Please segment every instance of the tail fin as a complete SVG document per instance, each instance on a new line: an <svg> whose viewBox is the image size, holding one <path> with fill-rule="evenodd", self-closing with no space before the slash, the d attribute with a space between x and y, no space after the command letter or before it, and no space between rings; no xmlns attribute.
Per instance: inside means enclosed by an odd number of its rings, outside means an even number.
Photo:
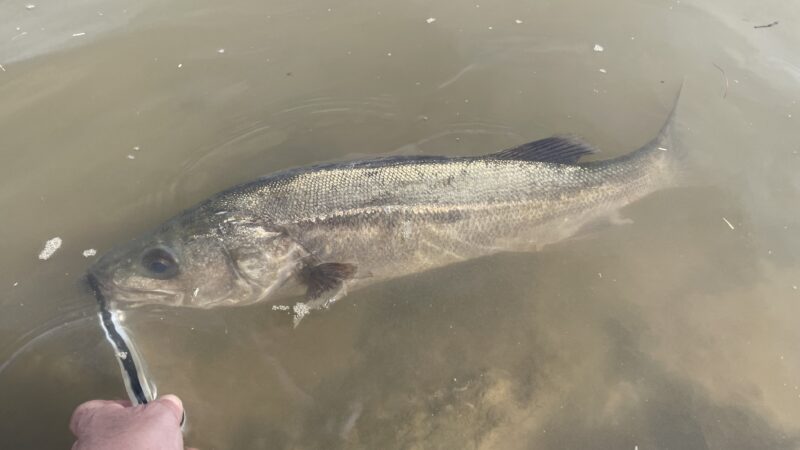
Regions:
<svg viewBox="0 0 800 450"><path fill-rule="evenodd" d="M678 184L685 184L686 165L686 150L676 142L674 131L679 100L683 87L683 82L675 95L672 107L659 133L649 142L637 150L611 159L582 163L581 165L588 167L599 167L616 166L622 169L633 179L645 177L654 188Z"/></svg>
<svg viewBox="0 0 800 450"><path fill-rule="evenodd" d="M659 151L666 151L675 153L676 159L683 159L685 152L676 146L673 138L673 134L675 122L675 117L682 91L685 85L685 78L677 91L673 100L671 109L659 133L651 142L644 146L644 149L653 148Z"/></svg>

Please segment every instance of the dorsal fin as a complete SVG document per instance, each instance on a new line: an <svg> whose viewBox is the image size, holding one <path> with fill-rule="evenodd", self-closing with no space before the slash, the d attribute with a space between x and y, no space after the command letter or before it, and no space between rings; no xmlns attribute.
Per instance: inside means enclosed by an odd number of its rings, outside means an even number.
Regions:
<svg viewBox="0 0 800 450"><path fill-rule="evenodd" d="M568 164L575 164L582 156L594 153L597 151L594 147L573 136L555 136L535 141L487 155L488 158L496 159L545 162Z"/></svg>

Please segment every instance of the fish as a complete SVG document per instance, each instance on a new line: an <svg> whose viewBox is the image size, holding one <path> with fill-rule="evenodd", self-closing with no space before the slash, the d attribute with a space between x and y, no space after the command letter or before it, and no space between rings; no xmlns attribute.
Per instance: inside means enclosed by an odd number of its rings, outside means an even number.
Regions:
<svg viewBox="0 0 800 450"><path fill-rule="evenodd" d="M532 252L568 239L596 223L614 221L621 208L678 182L683 169L685 152L674 146L672 133L677 97L674 106L658 135L638 149L618 157L582 162L580 158L597 153L594 147L574 136L553 136L482 156L391 156L315 165L280 171L220 192L184 211L149 232L104 254L87 271L91 283L107 300L128 306L159 305L207 309L297 299L293 309L296 323L312 310L328 308L350 291L375 283L502 252Z"/></svg>

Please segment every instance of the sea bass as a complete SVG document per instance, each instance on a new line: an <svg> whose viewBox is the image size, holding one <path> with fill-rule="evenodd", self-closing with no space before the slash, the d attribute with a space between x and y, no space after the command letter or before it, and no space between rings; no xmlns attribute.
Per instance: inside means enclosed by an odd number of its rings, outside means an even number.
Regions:
<svg viewBox="0 0 800 450"><path fill-rule="evenodd" d="M205 308L251 304L295 296L306 297L295 305L296 321L312 309L327 307L350 290L369 284L499 252L533 251L571 237L588 225L614 216L620 208L674 183L681 171L682 152L672 147L672 113L659 134L642 148L617 158L581 163L578 159L595 151L591 146L573 137L552 137L478 157L396 156L319 165L282 171L226 190L177 215L151 232L102 256L89 270L89 281L109 300L134 304L156 304Z"/></svg>

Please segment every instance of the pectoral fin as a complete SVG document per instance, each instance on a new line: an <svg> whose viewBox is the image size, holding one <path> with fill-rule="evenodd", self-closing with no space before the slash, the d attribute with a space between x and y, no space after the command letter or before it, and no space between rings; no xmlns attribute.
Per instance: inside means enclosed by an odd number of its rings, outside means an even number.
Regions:
<svg viewBox="0 0 800 450"><path fill-rule="evenodd" d="M353 277L356 272L356 265L345 263L323 263L312 266L308 266L302 269L300 276L307 288L306 295L307 299L312 300L319 298L326 292L336 290L347 280Z"/></svg>
<svg viewBox="0 0 800 450"><path fill-rule="evenodd" d="M306 296L307 302L296 304L294 308L294 326L296 327L304 317L312 310L326 308L346 294L345 282L354 277L357 269L356 265L345 263L322 263L322 264L306 266L300 271L299 278L307 287Z"/></svg>

